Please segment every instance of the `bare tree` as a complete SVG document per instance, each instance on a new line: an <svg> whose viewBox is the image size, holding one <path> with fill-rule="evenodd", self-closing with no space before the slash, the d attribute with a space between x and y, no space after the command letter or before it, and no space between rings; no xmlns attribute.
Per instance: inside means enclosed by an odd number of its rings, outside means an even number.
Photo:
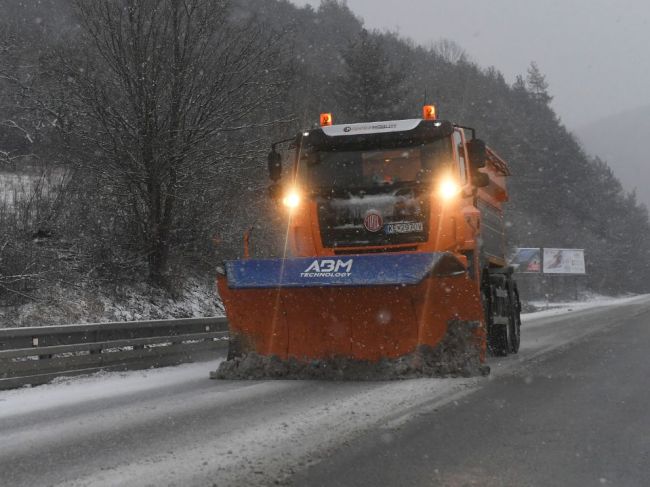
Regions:
<svg viewBox="0 0 650 487"><path fill-rule="evenodd" d="M19 70L18 41L15 29L3 22L0 26L0 167L4 165L12 165L20 157L26 146L31 146L34 142L32 132L26 128L24 121L24 113L17 109L17 99L19 78L21 74Z"/></svg>
<svg viewBox="0 0 650 487"><path fill-rule="evenodd" d="M150 279L155 283L164 284L179 198L191 199L195 188L228 183L219 179L226 165L242 153L245 145L240 137L234 146L233 133L270 123L265 111L282 86L279 64L280 35L232 16L229 1L223 0L74 0L88 49L62 58L66 82L75 101L66 116L71 122L68 132L76 136L81 149L78 159L81 166L103 182L103 188L122 203L120 212L127 215L138 246L146 254Z"/></svg>
<svg viewBox="0 0 650 487"><path fill-rule="evenodd" d="M470 61L469 60L467 53L459 44L452 40L448 39L441 39L431 44L431 50L438 55L444 60L452 64L457 64Z"/></svg>
<svg viewBox="0 0 650 487"><path fill-rule="evenodd" d="M51 141L59 116L59 107L55 104L61 101L61 96L50 97L56 84L53 78L47 62L52 53L51 46L58 42L57 37L52 34L52 30L39 23L29 23L25 25L20 20L25 9L38 7L24 3L0 6L0 164L15 169L27 168L33 169L41 165L39 149L43 149L48 159L52 159L55 144ZM3 18L3 11L11 13Z"/></svg>

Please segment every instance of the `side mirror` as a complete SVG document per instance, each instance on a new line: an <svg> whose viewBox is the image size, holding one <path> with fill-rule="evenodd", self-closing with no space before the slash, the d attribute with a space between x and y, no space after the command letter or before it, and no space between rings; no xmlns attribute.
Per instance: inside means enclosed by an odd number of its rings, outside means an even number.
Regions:
<svg viewBox="0 0 650 487"><path fill-rule="evenodd" d="M282 171L282 158L280 154L273 148L268 157L268 166L269 176L272 181L276 182L281 179Z"/></svg>
<svg viewBox="0 0 650 487"><path fill-rule="evenodd" d="M487 150L486 145L484 141L479 139L471 139L467 144L467 148L469 160L471 167L475 170L485 167L487 160Z"/></svg>

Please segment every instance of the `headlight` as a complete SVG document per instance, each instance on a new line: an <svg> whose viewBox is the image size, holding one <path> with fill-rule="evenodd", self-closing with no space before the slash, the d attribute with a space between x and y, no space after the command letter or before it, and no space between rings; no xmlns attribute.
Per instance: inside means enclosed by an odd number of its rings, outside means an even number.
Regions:
<svg viewBox="0 0 650 487"><path fill-rule="evenodd" d="M294 209L299 206L301 201L301 197L300 193L296 190L292 188L285 196L282 201L283 205L289 209Z"/></svg>
<svg viewBox="0 0 650 487"><path fill-rule="evenodd" d="M452 179L443 179L438 186L438 195L444 200L450 200L454 198L459 195L462 189L460 185L456 181Z"/></svg>

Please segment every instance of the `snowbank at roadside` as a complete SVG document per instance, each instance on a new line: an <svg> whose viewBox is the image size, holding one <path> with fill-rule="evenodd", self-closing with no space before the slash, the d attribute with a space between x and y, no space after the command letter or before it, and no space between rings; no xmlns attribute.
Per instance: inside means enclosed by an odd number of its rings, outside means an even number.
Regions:
<svg viewBox="0 0 650 487"><path fill-rule="evenodd" d="M0 327L44 326L119 321L138 321L145 320L223 316L223 306L217 295L216 288L213 279L196 277L186 279L176 284L174 292L170 293L144 284L127 284L103 287L82 282L77 286L53 286L42 291L38 300L16 307L0 309Z"/></svg>
<svg viewBox="0 0 650 487"><path fill-rule="evenodd" d="M617 297L611 297L593 294L588 296L587 299L576 301L554 302L536 301L531 301L528 303L538 310L522 314L522 322L530 321L542 318L550 317L593 308L622 305L628 303L638 300L646 299L649 295L632 295Z"/></svg>
<svg viewBox="0 0 650 487"><path fill-rule="evenodd" d="M183 384L187 384L194 381L209 381L209 372L217 368L223 359L161 368L119 372L100 372L85 376L65 377L55 379L52 383L35 387L28 387L0 392L0 419L10 416L72 405L90 401L95 401Z"/></svg>

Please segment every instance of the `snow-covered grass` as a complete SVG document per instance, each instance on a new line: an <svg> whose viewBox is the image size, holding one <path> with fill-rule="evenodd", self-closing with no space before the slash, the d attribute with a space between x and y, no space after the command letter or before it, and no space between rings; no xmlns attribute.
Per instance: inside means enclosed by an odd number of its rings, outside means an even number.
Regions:
<svg viewBox="0 0 650 487"><path fill-rule="evenodd" d="M46 196L52 187L60 183L64 177L62 171L56 171L44 172L12 172L0 171L0 204L6 208L12 208L14 204L17 200L23 200L31 198L36 193L41 193Z"/></svg>
<svg viewBox="0 0 650 487"><path fill-rule="evenodd" d="M123 285L118 288L83 284L77 287L65 286L54 286L44 290L38 301L28 303L16 308L0 309L0 327L42 326L117 321L137 321L141 320L223 316L222 304L218 298L214 281L208 277L204 278L187 278L177 285L173 294L143 284Z"/></svg>
<svg viewBox="0 0 650 487"><path fill-rule="evenodd" d="M34 180L34 176L27 174L20 174L0 172L0 203L6 206L12 206L17 195L22 195L31 192Z"/></svg>
<svg viewBox="0 0 650 487"><path fill-rule="evenodd" d="M607 306L620 305L645 297L644 296L632 295L617 297L612 297L595 294L590 294L581 300L575 301L548 302L544 301L531 301L527 303L534 307L536 311L524 313L521 320L525 322L540 318L560 315L576 311Z"/></svg>
<svg viewBox="0 0 650 487"><path fill-rule="evenodd" d="M124 299L118 302L112 301L106 296L102 297L106 312L119 321L135 321L147 319L185 317L223 316L223 308L217 295L215 282L211 279L203 280L191 278L185 280L177 288L176 296L172 297L163 292L143 286L132 288L125 293Z"/></svg>

